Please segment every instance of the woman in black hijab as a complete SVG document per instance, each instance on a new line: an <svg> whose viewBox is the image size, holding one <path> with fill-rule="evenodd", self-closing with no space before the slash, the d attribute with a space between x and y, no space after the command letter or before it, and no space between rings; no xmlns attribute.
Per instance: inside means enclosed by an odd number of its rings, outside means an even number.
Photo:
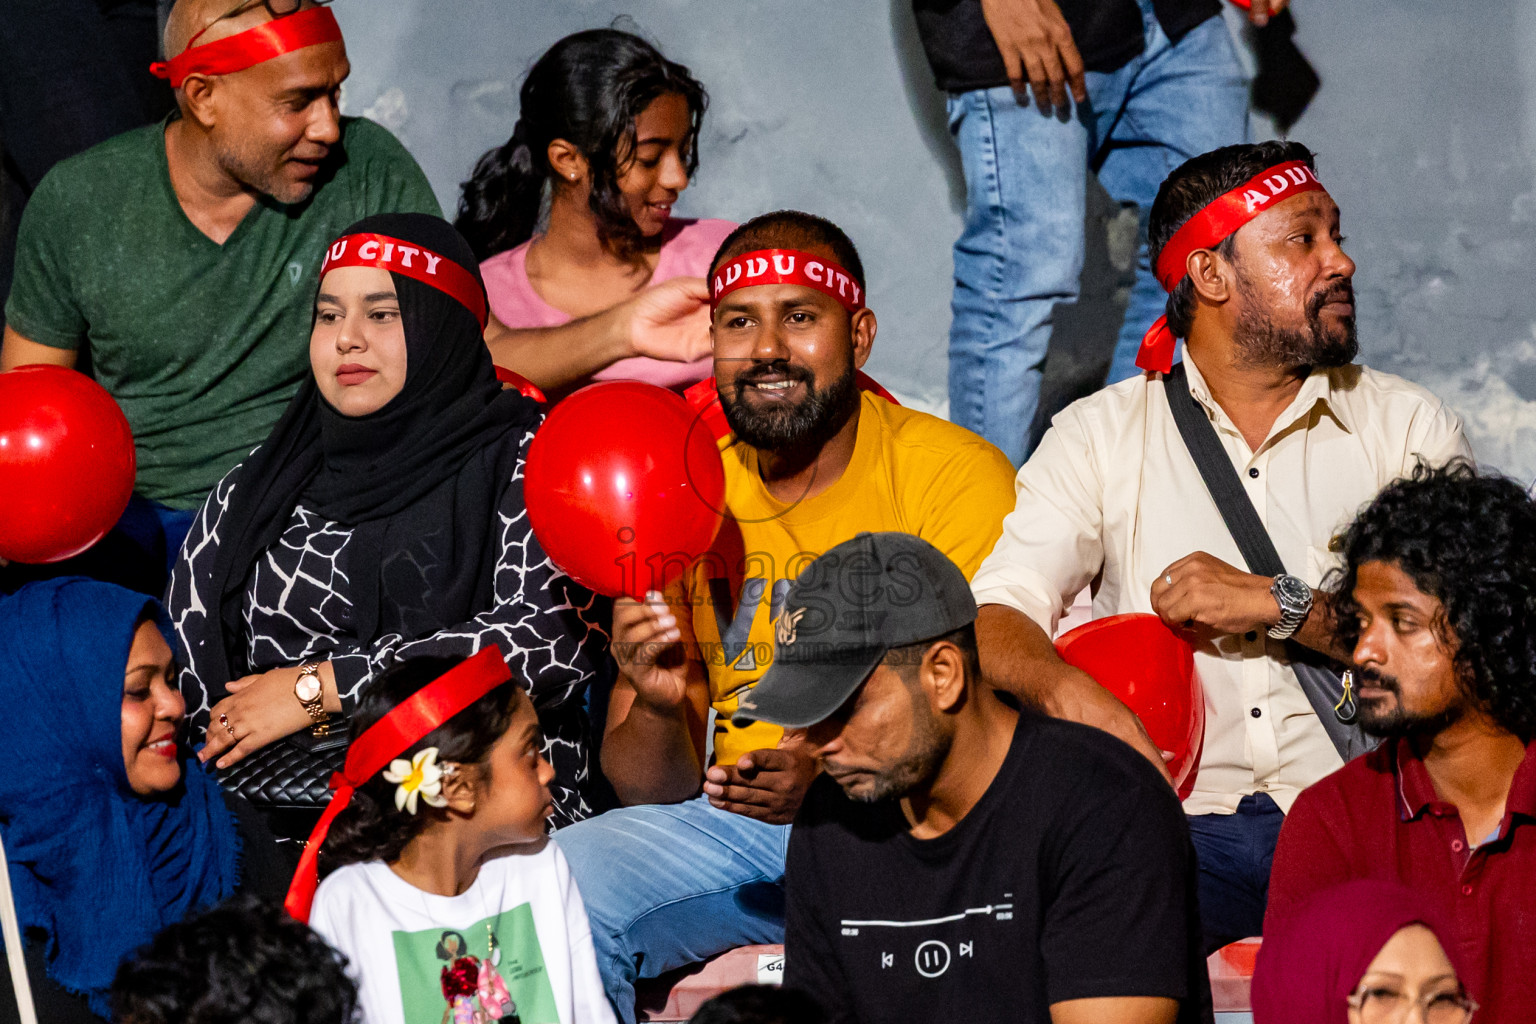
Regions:
<svg viewBox="0 0 1536 1024"><path fill-rule="evenodd" d="M269 438L214 488L193 525L171 578L168 605L186 655L180 678L195 736L207 735L202 757L223 769L268 744L348 710L367 681L405 657L465 656L493 643L531 688L553 766L556 825L587 816L587 718L581 698L606 656L606 608L547 560L528 524L523 495L523 458L542 413L533 401L500 386L481 334L486 300L473 253L450 224L423 214L391 214L365 218L332 244L324 261L310 348L312 371Z"/></svg>

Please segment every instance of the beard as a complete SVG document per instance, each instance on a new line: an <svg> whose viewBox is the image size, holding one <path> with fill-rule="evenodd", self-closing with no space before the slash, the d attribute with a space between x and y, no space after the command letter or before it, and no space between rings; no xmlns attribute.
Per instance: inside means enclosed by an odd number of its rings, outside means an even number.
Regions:
<svg viewBox="0 0 1536 1024"><path fill-rule="evenodd" d="M1358 354L1356 323L1353 314L1337 326L1323 324L1321 313L1323 307L1335 301L1354 302L1352 282L1341 280L1311 296L1305 305L1306 323L1304 328L1281 328L1276 325L1245 278L1239 273L1238 286L1244 297L1244 308L1236 326L1234 337L1239 360L1253 366L1275 366L1290 370L1303 367L1332 368L1350 364Z"/></svg>
<svg viewBox="0 0 1536 1024"><path fill-rule="evenodd" d="M915 789L932 781L950 752L952 741L952 734L940 729L932 713L919 693L913 693L913 737L907 749L897 761L869 774L869 781L853 790L845 789L846 795L855 802L869 804L903 797ZM837 768L835 762L828 762L833 769Z"/></svg>
<svg viewBox="0 0 1536 1024"><path fill-rule="evenodd" d="M1459 704L1431 713L1410 713L1404 708L1399 680L1368 668L1356 668L1355 673L1358 682L1369 681L1370 685L1389 691L1396 698L1391 700L1358 700L1357 722L1367 734L1385 739L1433 737L1459 720L1464 708Z"/></svg>
<svg viewBox="0 0 1536 1024"><path fill-rule="evenodd" d="M284 178L265 156L234 146L219 144L215 152L215 160L222 171L245 186L271 198L280 204L293 205L307 200L315 189L315 182L295 182Z"/></svg>
<svg viewBox="0 0 1536 1024"><path fill-rule="evenodd" d="M757 449L782 453L817 450L837 433L854 409L858 398L854 366L851 355L846 371L824 387L818 387L812 372L784 361L759 364L741 374L730 387L719 390L721 403L728 423L738 439ZM744 396L748 387L767 377L798 381L804 389L804 395L797 403L775 402L765 408L752 408Z"/></svg>

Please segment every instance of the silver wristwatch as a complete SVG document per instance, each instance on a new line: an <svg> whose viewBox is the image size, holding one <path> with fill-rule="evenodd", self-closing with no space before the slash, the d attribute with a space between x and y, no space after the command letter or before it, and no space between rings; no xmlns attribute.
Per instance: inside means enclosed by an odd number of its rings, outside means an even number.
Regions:
<svg viewBox="0 0 1536 1024"><path fill-rule="evenodd" d="M1277 640L1289 639L1307 618L1313 603L1313 592L1304 580L1288 574L1282 574L1274 578L1270 591L1281 611L1280 621L1267 630L1267 636Z"/></svg>

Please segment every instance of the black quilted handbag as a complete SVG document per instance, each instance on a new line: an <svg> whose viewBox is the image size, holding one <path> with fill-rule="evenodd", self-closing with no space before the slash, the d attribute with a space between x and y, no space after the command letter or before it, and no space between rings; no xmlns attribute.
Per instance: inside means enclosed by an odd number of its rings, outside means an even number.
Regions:
<svg viewBox="0 0 1536 1024"><path fill-rule="evenodd" d="M331 798L329 783L332 776L343 769L349 741L349 728L345 719L333 715L327 736L316 737L307 729L264 747L219 774L220 786L236 793L261 811L322 811Z"/></svg>

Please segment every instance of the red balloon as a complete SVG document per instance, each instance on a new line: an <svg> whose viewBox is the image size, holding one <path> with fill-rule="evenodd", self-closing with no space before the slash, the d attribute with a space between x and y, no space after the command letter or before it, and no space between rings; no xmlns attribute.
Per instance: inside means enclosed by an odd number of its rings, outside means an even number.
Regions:
<svg viewBox="0 0 1536 1024"><path fill-rule="evenodd" d="M1182 800L1188 797L1194 786L1205 730L1205 707L1202 687L1194 668L1192 648L1153 614L1129 613L1098 619L1073 629L1056 640L1056 650L1067 663L1084 671L1128 706L1138 716L1155 745L1176 755L1168 767Z"/></svg>
<svg viewBox="0 0 1536 1024"><path fill-rule="evenodd" d="M724 469L714 435L681 397L657 385L625 381L598 383L582 389L555 405L532 440L525 469L525 500L534 532L552 562L580 583L606 595L641 597L648 590L659 590L682 574L688 565L709 548L721 524L725 486Z"/></svg>
<svg viewBox="0 0 1536 1024"><path fill-rule="evenodd" d="M80 554L105 536L120 518L132 494L136 465L133 438L125 416L105 389L81 373L56 365L29 365L0 374L0 506L0 557L23 563L54 563Z"/></svg>

